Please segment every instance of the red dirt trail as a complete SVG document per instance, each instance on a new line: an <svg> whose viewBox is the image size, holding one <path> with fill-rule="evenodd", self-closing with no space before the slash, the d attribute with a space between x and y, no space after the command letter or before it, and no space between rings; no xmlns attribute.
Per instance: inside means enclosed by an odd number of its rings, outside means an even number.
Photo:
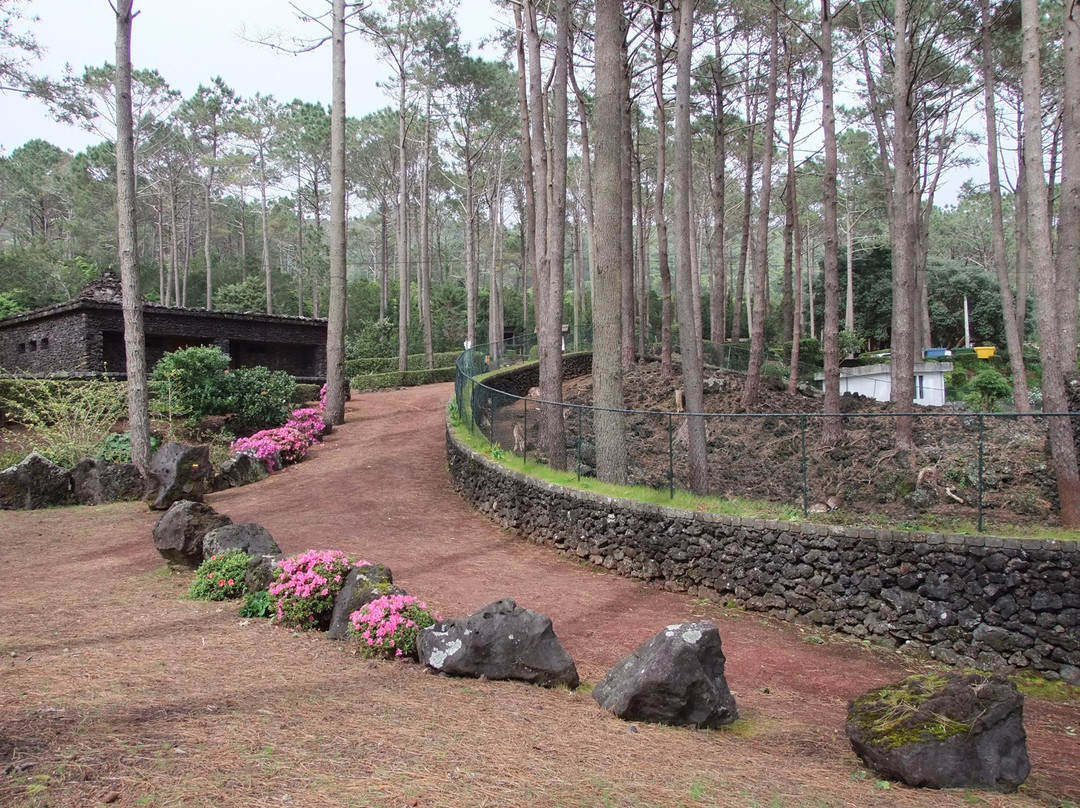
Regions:
<svg viewBox="0 0 1080 808"><path fill-rule="evenodd" d="M463 615L504 596L548 615L584 679L598 680L609 666L668 624L706 616L720 625L729 681L741 711L769 722L796 719L792 747L843 755L848 746L842 730L847 700L899 677L922 663L896 654L870 651L855 642L828 637L823 631L784 624L618 576L527 541L478 514L453 490L446 469L444 433L445 405L453 392L450 383L355 396L347 406L346 426L336 429L306 460L256 485L212 495L207 501L237 522L257 522L268 528L286 554L330 546L391 567L396 584L434 604L443 615ZM1080 796L1080 740L1060 730L1080 728L1080 707L1028 699L1025 711L1029 750L1037 776L1051 793Z"/></svg>

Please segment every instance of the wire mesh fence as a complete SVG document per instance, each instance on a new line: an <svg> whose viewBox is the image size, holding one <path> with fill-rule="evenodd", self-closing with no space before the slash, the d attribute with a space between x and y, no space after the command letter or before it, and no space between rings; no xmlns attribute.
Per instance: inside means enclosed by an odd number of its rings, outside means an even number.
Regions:
<svg viewBox="0 0 1080 808"><path fill-rule="evenodd" d="M628 482L669 492L689 491L690 418L705 419L709 495L764 500L787 507L793 517L833 512L918 526L929 518L962 530L965 522L981 532L989 525L1042 525L1054 521L1059 503L1046 435L1049 418L1080 418L1073 413L988 413L936 408L896 413L866 399L854 399L839 416L815 412L692 413L635 409L614 410L626 418ZM594 476L596 465L595 407L590 406L591 384L579 386L577 396L563 402L541 400L535 366L512 376L510 384L494 373L537 359L535 336L528 335L494 346L480 345L459 355L454 394L463 422L486 437L492 447L526 460L546 460L540 444L540 420L546 408L556 408L563 426L567 469L581 477ZM736 345L706 354L707 375L745 371L745 352ZM914 449L897 450L895 437L898 418L911 422ZM824 442L824 427L828 418L840 418L842 439L829 446ZM591 344L583 338L578 347L587 352Z"/></svg>

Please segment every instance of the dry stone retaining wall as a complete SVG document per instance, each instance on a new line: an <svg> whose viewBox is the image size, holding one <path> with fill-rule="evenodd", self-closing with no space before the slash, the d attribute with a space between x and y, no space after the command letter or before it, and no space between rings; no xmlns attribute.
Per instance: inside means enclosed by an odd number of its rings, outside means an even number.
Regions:
<svg viewBox="0 0 1080 808"><path fill-rule="evenodd" d="M942 534L923 534L744 518L694 512L607 497L553 485L500 466L460 443L447 431L448 466L455 486L475 507L508 528L619 573L784 618L822 626L885 645L925 650L943 662L992 669L1030 667L1080 683L1080 543Z"/></svg>

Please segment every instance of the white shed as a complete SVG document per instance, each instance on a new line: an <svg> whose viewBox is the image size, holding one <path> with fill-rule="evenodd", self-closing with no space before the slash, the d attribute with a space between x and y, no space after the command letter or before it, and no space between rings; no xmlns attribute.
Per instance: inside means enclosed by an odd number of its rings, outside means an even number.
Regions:
<svg viewBox="0 0 1080 808"><path fill-rule="evenodd" d="M884 363L872 365L840 368L840 393L857 393L881 401L891 401L891 364ZM953 364L946 362L915 362L914 367L914 404L926 406L943 406L946 400L946 384L945 375L953 370ZM814 378L816 382L824 383L824 372L818 372Z"/></svg>

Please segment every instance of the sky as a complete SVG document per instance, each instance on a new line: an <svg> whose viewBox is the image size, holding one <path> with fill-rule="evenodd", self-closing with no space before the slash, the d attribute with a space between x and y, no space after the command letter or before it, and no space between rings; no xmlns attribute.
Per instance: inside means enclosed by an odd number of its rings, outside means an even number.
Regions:
<svg viewBox="0 0 1080 808"><path fill-rule="evenodd" d="M253 41L277 33L285 39L318 37L324 32L316 23L303 23L289 0L136 0L132 39L132 59L135 69L156 69L170 85L187 97L218 74L243 98L259 92L273 95L280 101L302 100L330 103L330 43L311 53L299 55L282 54ZM35 71L59 78L68 64L79 75L85 66L114 62L115 18L107 0L34 0L29 7L39 20L29 26L46 52ZM31 138L43 138L66 150L79 151L101 138L72 126L55 122L41 103L10 93L0 95L0 147L7 155ZM389 75L369 43L354 35L347 40L346 111L356 118L392 103L377 83ZM462 0L457 17L463 41L477 45L504 25L498 9L486 0ZM325 0L297 0L296 5L314 14L329 7Z"/></svg>

